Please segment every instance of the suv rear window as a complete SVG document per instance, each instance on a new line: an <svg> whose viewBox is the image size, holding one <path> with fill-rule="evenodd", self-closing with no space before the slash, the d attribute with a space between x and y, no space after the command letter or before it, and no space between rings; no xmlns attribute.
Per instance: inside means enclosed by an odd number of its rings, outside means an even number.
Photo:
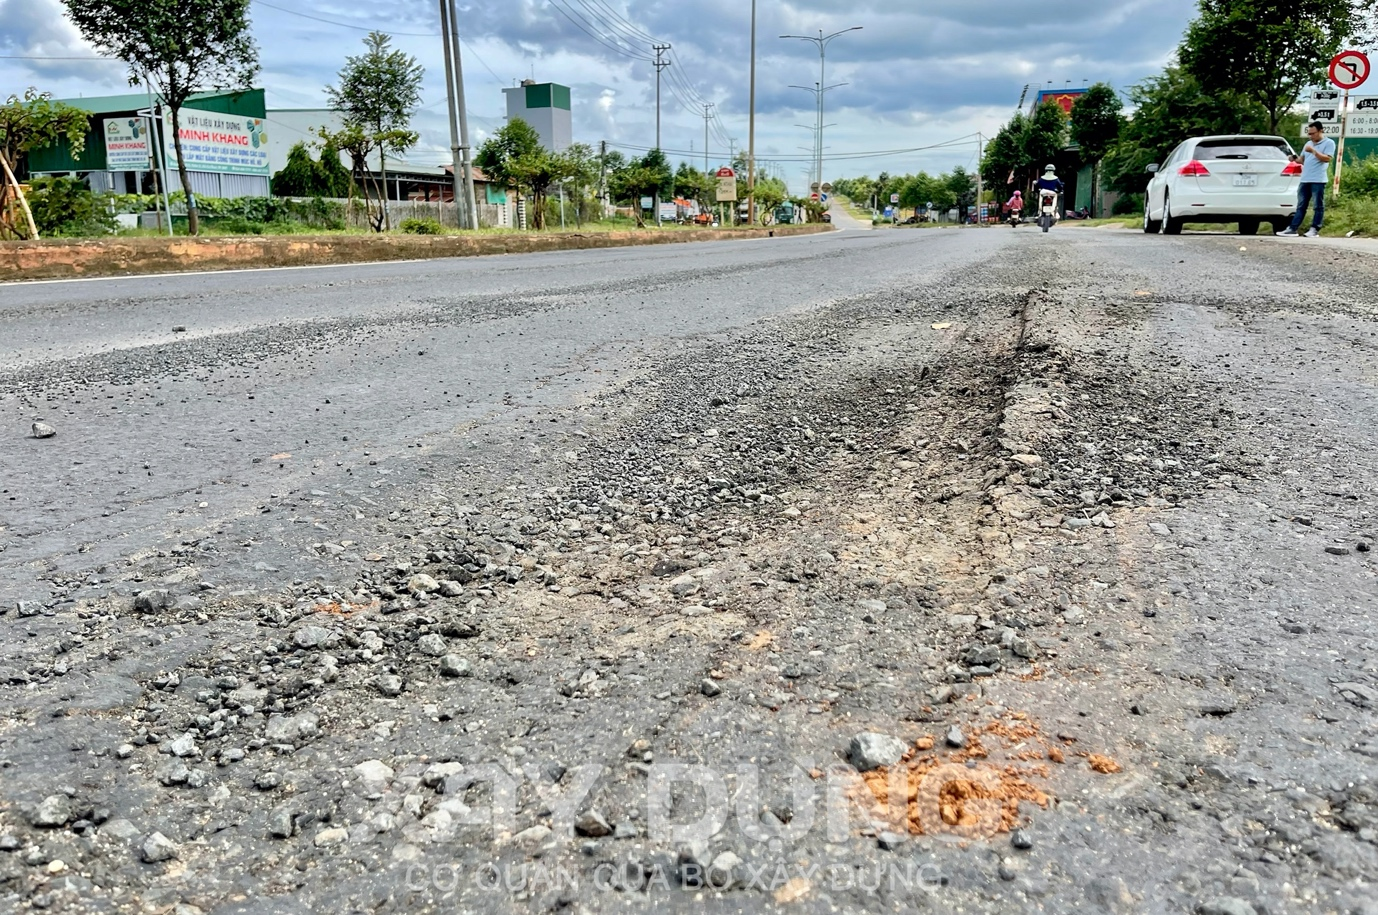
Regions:
<svg viewBox="0 0 1378 915"><path fill-rule="evenodd" d="M1221 159L1282 160L1287 158L1288 150L1281 145L1254 140L1235 141L1231 140L1204 141L1195 148L1195 158L1199 160Z"/></svg>

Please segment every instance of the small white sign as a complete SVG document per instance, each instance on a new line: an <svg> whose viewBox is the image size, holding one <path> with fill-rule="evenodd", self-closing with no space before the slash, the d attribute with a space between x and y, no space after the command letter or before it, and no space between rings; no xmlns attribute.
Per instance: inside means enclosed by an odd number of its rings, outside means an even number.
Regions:
<svg viewBox="0 0 1378 915"><path fill-rule="evenodd" d="M895 205L899 204L900 200L900 195L896 193L897 194L892 194L890 199L891 203Z"/></svg>
<svg viewBox="0 0 1378 915"><path fill-rule="evenodd" d="M1352 97L1345 130L1345 135L1350 138L1378 138L1378 97L1368 97L1356 98Z"/></svg>
<svg viewBox="0 0 1378 915"><path fill-rule="evenodd" d="M149 120L137 117L108 119L104 120L104 136L106 155L106 170L111 171L145 171L150 169L150 161Z"/></svg>

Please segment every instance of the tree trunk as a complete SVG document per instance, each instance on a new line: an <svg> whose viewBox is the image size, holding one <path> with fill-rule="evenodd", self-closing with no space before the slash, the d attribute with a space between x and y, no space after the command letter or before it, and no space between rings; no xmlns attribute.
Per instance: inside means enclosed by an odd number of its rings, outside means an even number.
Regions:
<svg viewBox="0 0 1378 915"><path fill-rule="evenodd" d="M171 110L174 146L177 162L178 173L182 188L187 200L188 216L188 231L190 235L195 236L199 234L199 218L194 193L191 188L187 171L180 132L180 106L170 106Z"/></svg>
<svg viewBox="0 0 1378 915"><path fill-rule="evenodd" d="M380 145L380 165L382 220L381 221L383 231L387 231L391 229L388 207L388 199L387 176L385 160L385 152Z"/></svg>
<svg viewBox="0 0 1378 915"><path fill-rule="evenodd" d="M533 189L533 210L532 225L534 230L541 231L545 229L545 214L546 196L544 191Z"/></svg>
<svg viewBox="0 0 1378 915"><path fill-rule="evenodd" d="M31 239L38 240L39 234L31 210L22 189L16 179L7 158L0 152L0 164L3 168L6 181L13 186L16 195L26 219Z"/></svg>

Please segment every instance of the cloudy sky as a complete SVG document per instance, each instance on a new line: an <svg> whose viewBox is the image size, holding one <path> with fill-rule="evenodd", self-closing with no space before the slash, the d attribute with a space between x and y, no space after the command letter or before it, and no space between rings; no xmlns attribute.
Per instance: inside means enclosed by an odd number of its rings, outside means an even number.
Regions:
<svg viewBox="0 0 1378 915"><path fill-rule="evenodd" d="M863 27L829 43L826 82L848 84L827 93L827 177L974 166L977 146L968 135L993 132L1013 111L1025 85L1061 87L1103 80L1121 89L1163 67L1195 10L1196 0L830 0L759 0L757 159L767 160L799 192L806 183L815 116L813 94L789 86L815 86L820 74L816 44L776 36ZM710 165L721 164L729 140L748 143L749 0L458 0L471 124L480 138L501 126L505 111L501 89L527 77L573 87L575 139L595 144L602 139L633 154L655 140L655 78L650 39L673 46L672 66L663 76L663 146L675 161L691 158L702 168L704 139L703 101L716 104L709 132ZM416 119L423 138L411 161L429 166L449 161L437 1L418 0L360 3L341 0L252 0L252 15L270 108L322 107L325 87L370 28L385 31L427 68L422 110ZM0 0L0 96L34 85L62 97L128 92L121 64L81 59L93 54L64 16L61 0ZM944 145L940 148L865 158L866 154Z"/></svg>

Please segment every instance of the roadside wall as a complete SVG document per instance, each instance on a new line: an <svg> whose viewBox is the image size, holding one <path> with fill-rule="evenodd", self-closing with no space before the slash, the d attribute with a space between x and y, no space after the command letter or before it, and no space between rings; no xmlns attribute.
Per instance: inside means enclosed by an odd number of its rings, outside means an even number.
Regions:
<svg viewBox="0 0 1378 915"><path fill-rule="evenodd" d="M653 231L455 236L301 236L101 239L97 240L48 240L0 243L0 281L149 274L227 269L302 266L541 252L790 236L832 231L827 224L762 229Z"/></svg>

